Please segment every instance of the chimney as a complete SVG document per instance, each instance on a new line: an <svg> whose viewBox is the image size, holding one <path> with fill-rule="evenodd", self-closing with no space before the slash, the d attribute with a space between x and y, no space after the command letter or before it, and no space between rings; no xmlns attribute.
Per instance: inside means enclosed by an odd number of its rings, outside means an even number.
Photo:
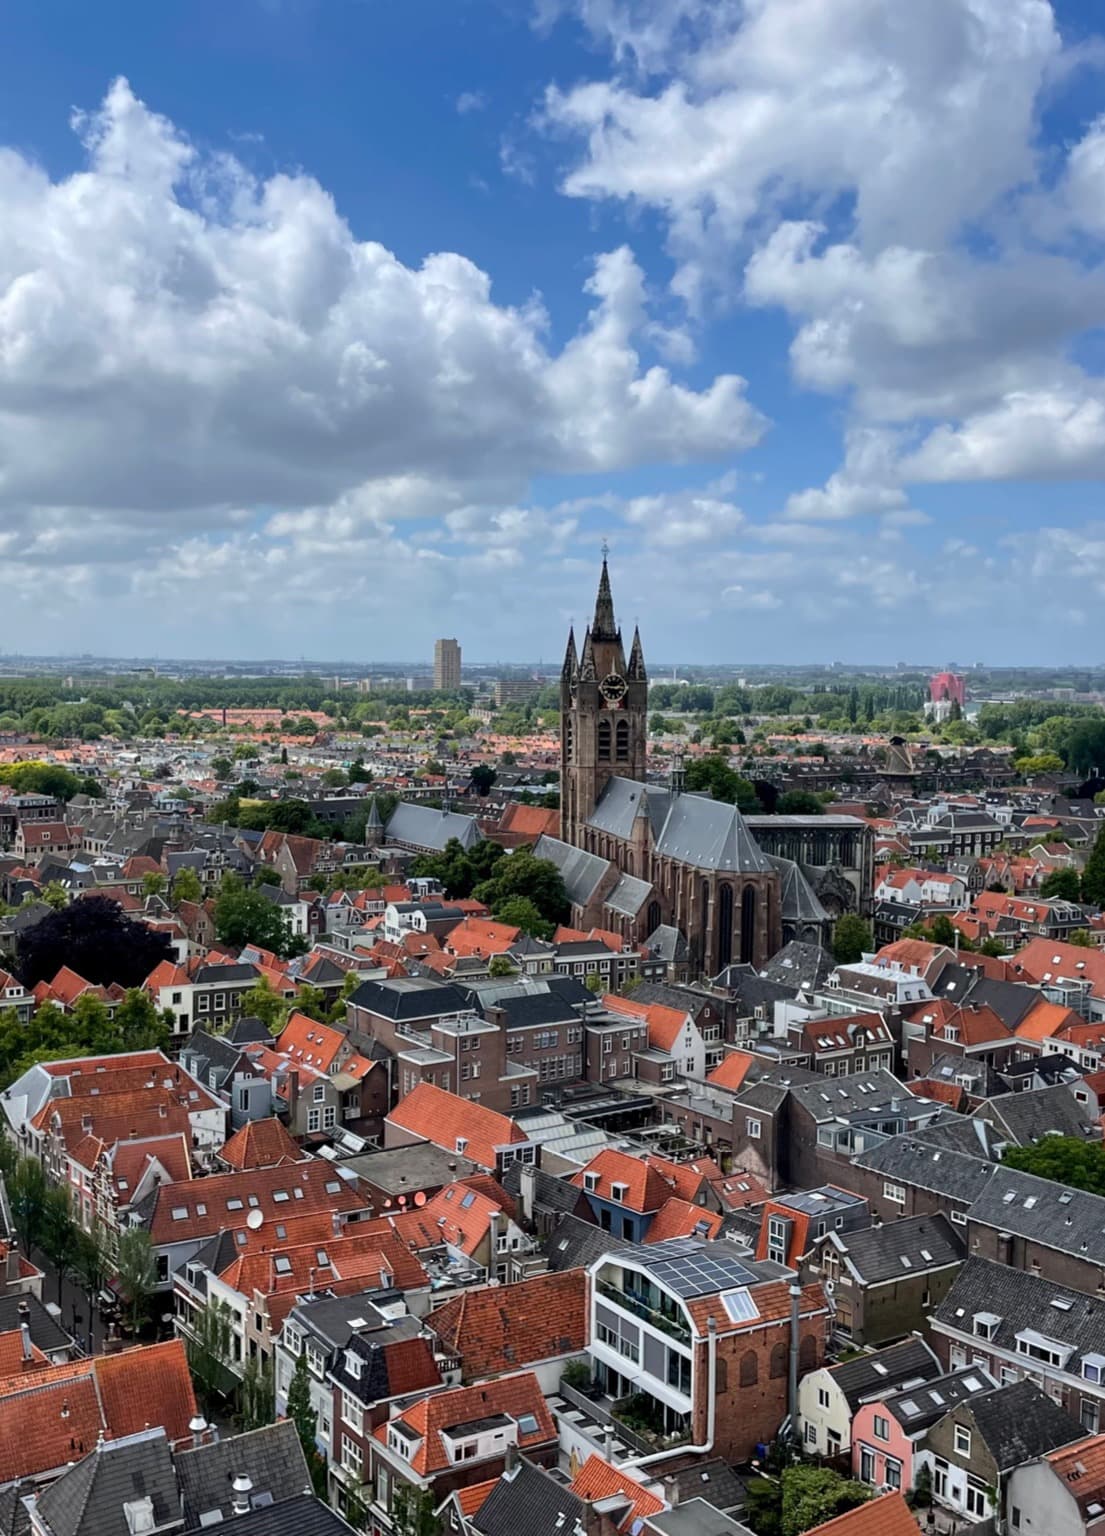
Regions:
<svg viewBox="0 0 1105 1536"><path fill-rule="evenodd" d="M24 1367L33 1363L33 1352L31 1335L29 1323L29 1308L25 1302L21 1302L19 1309L21 1344L21 1356Z"/></svg>
<svg viewBox="0 0 1105 1536"><path fill-rule="evenodd" d="M341 1213L336 1209L332 1211L332 1230L334 1236L340 1236L343 1228Z"/></svg>
<svg viewBox="0 0 1105 1536"><path fill-rule="evenodd" d="M520 1176L520 1193L523 1212L525 1219L531 1223L534 1219L536 1188L536 1167L531 1164L522 1164Z"/></svg>
<svg viewBox="0 0 1105 1536"><path fill-rule="evenodd" d="M206 1421L198 1411L189 1422L189 1430L191 1434L193 1447L198 1448L202 1445L204 1434L207 1428Z"/></svg>
<svg viewBox="0 0 1105 1536"><path fill-rule="evenodd" d="M788 1410L791 1434L795 1434L798 1417L798 1377L801 1287L799 1283L793 1281L789 1287L790 1305L790 1336L788 1398Z"/></svg>
<svg viewBox="0 0 1105 1536"><path fill-rule="evenodd" d="M610 1462L612 1458L612 1452L614 1436L613 1424L608 1423L603 1426L603 1455L605 1460Z"/></svg>
<svg viewBox="0 0 1105 1536"><path fill-rule="evenodd" d="M232 1511L235 1515L250 1513L250 1495L253 1486L250 1478L244 1473L239 1473L233 1478L232 1487L233 1498Z"/></svg>

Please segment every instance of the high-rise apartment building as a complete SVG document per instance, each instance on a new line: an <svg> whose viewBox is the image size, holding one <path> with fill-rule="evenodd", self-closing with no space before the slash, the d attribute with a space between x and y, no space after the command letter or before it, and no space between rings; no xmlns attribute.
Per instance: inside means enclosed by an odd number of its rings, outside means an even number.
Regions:
<svg viewBox="0 0 1105 1536"><path fill-rule="evenodd" d="M461 680L461 648L456 638L441 638L434 641L434 689L438 691L454 691L460 688Z"/></svg>

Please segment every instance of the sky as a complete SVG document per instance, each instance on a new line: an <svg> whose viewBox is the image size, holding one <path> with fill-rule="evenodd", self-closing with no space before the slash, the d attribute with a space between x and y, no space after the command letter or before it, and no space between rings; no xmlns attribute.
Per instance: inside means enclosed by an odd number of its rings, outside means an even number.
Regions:
<svg viewBox="0 0 1105 1536"><path fill-rule="evenodd" d="M15 0L0 53L0 651L182 657L428 659L435 635L456 635L470 661L559 661L568 624L586 622L605 539L621 622L638 621L652 662L1084 663L1105 661L1105 19L1089 0L159 0L90 7L85 0Z"/></svg>

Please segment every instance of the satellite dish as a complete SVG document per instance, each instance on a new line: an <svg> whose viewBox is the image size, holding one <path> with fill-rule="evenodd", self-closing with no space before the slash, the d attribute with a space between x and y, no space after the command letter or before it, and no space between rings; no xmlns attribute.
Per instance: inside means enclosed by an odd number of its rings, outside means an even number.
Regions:
<svg viewBox="0 0 1105 1536"><path fill-rule="evenodd" d="M256 1231L263 1225L264 1218L262 1210L254 1209L248 1213L246 1220L246 1224L249 1229Z"/></svg>

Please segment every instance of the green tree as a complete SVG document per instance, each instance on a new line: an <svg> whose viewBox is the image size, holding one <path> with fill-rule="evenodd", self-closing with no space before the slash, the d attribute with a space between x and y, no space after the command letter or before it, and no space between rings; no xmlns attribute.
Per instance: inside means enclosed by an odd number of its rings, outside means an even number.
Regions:
<svg viewBox="0 0 1105 1536"><path fill-rule="evenodd" d="M142 882L142 891L144 896L149 897L161 896L165 891L167 884L166 876L159 872L150 871L143 875Z"/></svg>
<svg viewBox="0 0 1105 1536"><path fill-rule="evenodd" d="M256 984L242 995L241 1008L243 1017L259 1018L274 1035L280 1032L291 1008L290 1002L281 997L274 991L265 977L261 977Z"/></svg>
<svg viewBox="0 0 1105 1536"><path fill-rule="evenodd" d="M251 945L270 950L282 956L294 953L299 947L282 910L261 893L244 886L236 876L227 875L223 879L215 905L214 918L216 935L221 942L236 950Z"/></svg>
<svg viewBox="0 0 1105 1536"><path fill-rule="evenodd" d="M871 929L857 914L846 913L837 919L834 929L832 944L833 957L838 964L853 964L862 959L863 954L871 952L873 945Z"/></svg>
<svg viewBox="0 0 1105 1536"><path fill-rule="evenodd" d="M174 904L184 901L198 904L203 898L203 887L195 869L187 865L181 867L173 878L172 887L172 896Z"/></svg>
<svg viewBox="0 0 1105 1536"><path fill-rule="evenodd" d="M509 926L517 927L528 936L546 940L551 939L555 926L543 918L541 912L530 898L516 895L505 898L494 908L493 915L496 920Z"/></svg>
<svg viewBox="0 0 1105 1536"><path fill-rule="evenodd" d="M70 1270L76 1249L76 1236L78 1229L74 1220L66 1186L55 1186L47 1189L43 1205L39 1245L55 1270L57 1282L57 1302L61 1303L63 1282Z"/></svg>
<svg viewBox="0 0 1105 1536"><path fill-rule="evenodd" d="M1078 947L1091 948L1095 947L1094 940L1089 931L1085 929L1078 929L1073 931L1068 935L1067 942Z"/></svg>
<svg viewBox="0 0 1105 1536"><path fill-rule="evenodd" d="M120 1035L120 1049L127 1051L136 1050L165 1049L169 1042L169 1031L164 1018L158 1011L147 992L140 988L133 988L128 990L116 1010L114 1024Z"/></svg>
<svg viewBox="0 0 1105 1536"><path fill-rule="evenodd" d="M42 1166L35 1158L24 1157L20 1159L8 1181L8 1194L12 1220L24 1252L40 1246L46 1223L49 1191Z"/></svg>
<svg viewBox="0 0 1105 1536"><path fill-rule="evenodd" d="M279 886L281 882L281 874L271 865L260 865L254 872L253 877L255 885L264 885Z"/></svg>
<svg viewBox="0 0 1105 1536"><path fill-rule="evenodd" d="M734 770L723 755L718 754L696 758L687 764L685 775L686 786L689 790L707 793L716 800L736 805L743 814L754 814L760 812L761 807L753 785Z"/></svg>
<svg viewBox="0 0 1105 1536"><path fill-rule="evenodd" d="M245 1366L238 1393L238 1423L241 1430L247 1432L271 1424L275 1418L274 1381L271 1360L252 1355Z"/></svg>
<svg viewBox="0 0 1105 1536"><path fill-rule="evenodd" d="M219 781L225 781L229 779L233 771L233 766L231 760L224 756L217 756L211 760L210 767L213 777Z"/></svg>
<svg viewBox="0 0 1105 1536"><path fill-rule="evenodd" d="M957 930L949 917L945 914L940 913L935 915L928 926L928 931L932 942L950 948L956 947Z"/></svg>
<svg viewBox="0 0 1105 1536"><path fill-rule="evenodd" d="M494 912L499 912L511 897L522 897L528 899L546 923L555 924L565 921L569 915L570 907L564 882L559 870L551 861L537 858L529 848L522 847L495 863L493 876L475 887L474 895Z"/></svg>
<svg viewBox="0 0 1105 1536"><path fill-rule="evenodd" d="M104 1289L111 1272L113 1263L110 1242L107 1232L99 1221L95 1221L90 1231L77 1228L70 1263L70 1273L84 1292L87 1302L90 1325L99 1292Z"/></svg>
<svg viewBox="0 0 1105 1536"><path fill-rule="evenodd" d="M70 894L66 886L57 881L50 881L44 888L39 899L43 901L55 911L59 911L68 906L70 899Z"/></svg>
<svg viewBox="0 0 1105 1536"><path fill-rule="evenodd" d="M286 1403L286 1416L293 1422L317 1493L325 1489L325 1460L320 1454L316 1443L317 1415L311 1406L310 1379L305 1352L300 1352L289 1385Z"/></svg>
<svg viewBox="0 0 1105 1536"><path fill-rule="evenodd" d="M225 1399L232 1356L232 1315L229 1306L219 1298L213 1298L195 1312L185 1342L186 1353L195 1391L209 1417L220 1401Z"/></svg>
<svg viewBox="0 0 1105 1536"><path fill-rule="evenodd" d="M1036 1144L1020 1147L1009 1146L1001 1156L1005 1165L1066 1185L1105 1196L1105 1145L1098 1142L1085 1142L1073 1137L1046 1135Z"/></svg>
<svg viewBox="0 0 1105 1536"><path fill-rule="evenodd" d="M787 1469L782 1473L781 1536L797 1536L869 1500L873 1490L864 1483L843 1477L828 1467L798 1465Z"/></svg>
<svg viewBox="0 0 1105 1536"><path fill-rule="evenodd" d="M1081 896L1081 880L1077 871L1072 868L1056 868L1049 872L1041 884L1040 894L1045 897L1053 897L1077 903Z"/></svg>
<svg viewBox="0 0 1105 1536"><path fill-rule="evenodd" d="M499 954L491 957L489 964L489 975L494 978L503 978L516 975L518 970L506 954Z"/></svg>
<svg viewBox="0 0 1105 1536"><path fill-rule="evenodd" d="M597 974L593 974L586 977L585 985L590 992L597 996L602 995L605 985L602 977Z"/></svg>
<svg viewBox="0 0 1105 1536"><path fill-rule="evenodd" d="M1082 882L1082 898L1097 907L1105 906L1105 826L1099 830L1083 871Z"/></svg>
<svg viewBox="0 0 1105 1536"><path fill-rule="evenodd" d="M816 794L805 790L789 790L780 795L775 808L776 814L812 816L824 814L824 806Z"/></svg>
<svg viewBox="0 0 1105 1536"><path fill-rule="evenodd" d="M391 1508L392 1528L396 1536L443 1536L444 1528L442 1522L435 1512L436 1499L432 1488L420 1488L413 1484L399 1483L395 1485Z"/></svg>
<svg viewBox="0 0 1105 1536"><path fill-rule="evenodd" d="M475 764L469 773L470 781L480 797L486 797L495 783L498 776L496 770L489 765L483 764Z"/></svg>
<svg viewBox="0 0 1105 1536"><path fill-rule="evenodd" d="M156 1269L154 1253L149 1234L142 1228L129 1228L119 1235L116 1253L116 1270L121 1294L129 1309L132 1329L137 1332L156 1285Z"/></svg>

